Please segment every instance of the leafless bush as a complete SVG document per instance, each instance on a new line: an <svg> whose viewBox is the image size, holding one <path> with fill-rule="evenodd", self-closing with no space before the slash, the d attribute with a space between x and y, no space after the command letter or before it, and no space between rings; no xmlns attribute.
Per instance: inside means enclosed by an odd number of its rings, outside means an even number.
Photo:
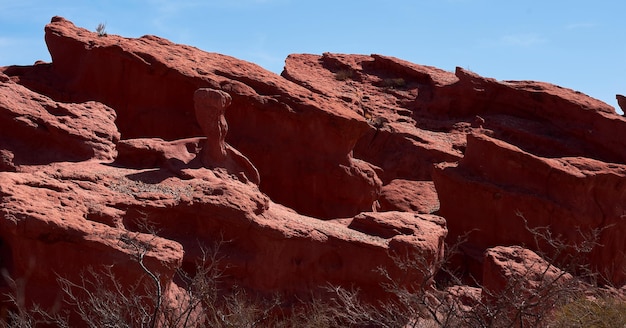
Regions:
<svg viewBox="0 0 626 328"><path fill-rule="evenodd" d="M470 326L491 327L539 327L546 324L553 309L558 306L566 303L580 293L580 284L574 279L568 279L566 271L554 271L554 267L549 264L545 265L534 263L525 266L519 274L508 277L506 284L502 290L492 291L483 287L481 301L469 312L463 318Z"/></svg>
<svg viewBox="0 0 626 328"><path fill-rule="evenodd" d="M386 290L396 297L390 301L375 308L351 305L348 309L353 317L366 316L379 327L549 327L554 317L555 310L591 293L607 295L597 283L596 274L592 273L587 263L580 261L598 245L597 241L602 229L597 229L584 234L580 229L581 243L570 243L553 234L549 227L538 227L530 228L526 223L526 228L534 236L536 244L549 247L549 252L542 252L538 246L538 253L547 261L526 263L517 274L506 277L506 282L503 288L496 290L485 288L479 281L475 281L475 285L481 294L468 301L460 298L454 286L462 286L464 280L455 269L444 264L438 274L445 273L445 284L431 284L434 279L441 283L441 276L436 276L437 272L427 272L428 264L424 258L414 254L395 257L397 266L404 270L420 269L424 279L416 284L400 284L387 274ZM467 235L460 237L454 244L447 248L444 260L448 263L467 239ZM550 264L558 259L566 270L561 270ZM578 273L574 277L570 272Z"/></svg>
<svg viewBox="0 0 626 328"><path fill-rule="evenodd" d="M168 286L161 286L160 277L145 264L144 259L150 243L139 239L137 233L127 233L121 237L125 245L133 250L133 258L145 274L132 284L124 283L114 265L86 269L77 282L59 276L58 282L63 294L64 310L44 309L35 304L26 306L23 295L16 293L9 295L9 301L14 304L14 310L9 312L4 321L0 320L0 327L22 328L43 326L66 327L215 327L325 327L350 326L343 313L335 306L340 303L323 301L316 297L306 300L288 303L278 296L260 296L235 286L223 287L224 277L220 247L228 241L220 240L211 247L201 247L202 253L191 272L179 270L176 279L177 285Z"/></svg>
<svg viewBox="0 0 626 328"><path fill-rule="evenodd" d="M579 242L566 240L562 235L553 232L550 226L529 227L528 221L520 211L516 211L516 215L524 222L524 227L532 236L534 240L534 244L529 246L535 250L535 252L550 262L557 265L562 269L576 275L580 279L595 286L601 283L610 285L609 280L604 277L598 272L594 272L587 261L591 253L597 248L604 246L599 243L600 237L604 230L611 228L614 225L609 225L599 228L584 230L579 227L573 227L578 235Z"/></svg>
<svg viewBox="0 0 626 328"><path fill-rule="evenodd" d="M14 279L8 275L7 271L2 271L2 277L12 291L6 295L3 301L5 307L1 310L0 327L5 328L27 328L43 326L64 327L68 327L66 318L53 309L45 310L37 304L27 304L24 296L25 286L25 279ZM6 305L10 306L7 309Z"/></svg>
<svg viewBox="0 0 626 328"><path fill-rule="evenodd" d="M100 272L89 269L86 274L81 275L81 281L73 282L63 278L59 278L59 283L65 294L65 302L74 308L74 312L85 326L92 327L154 327L157 323L155 317L158 313L158 309L151 284L147 279L142 279L131 286L122 285L109 266L105 268ZM74 317L73 324L77 321Z"/></svg>
<svg viewBox="0 0 626 328"><path fill-rule="evenodd" d="M393 254L396 266L406 275L411 271L418 270L421 275L421 280L407 283L400 283L391 277L385 268L379 268L380 271L387 280L383 285L387 291L393 295L392 299L374 308L368 308L369 312L374 312L377 325L381 327L458 327L462 323L463 305L447 291L446 287L457 284L461 284L461 280L454 268L450 265L452 257L457 254L461 245L466 242L469 233L459 237L455 243L446 248L442 262L435 267L441 266L439 271L432 270L433 266L420 254ZM445 273L447 277L446 285L436 287L435 282L436 276L441 272Z"/></svg>
<svg viewBox="0 0 626 328"><path fill-rule="evenodd" d="M581 321L583 317L591 317L623 325L624 302L610 295L587 276L572 276L568 271L588 273L585 264L563 256L573 249L580 254L592 251L597 245L598 231L593 231L579 244L569 244L544 227L529 228L538 245L548 245L552 254L568 261L567 270L558 270L551 264L553 260L531 262L507 278L504 287L492 291L476 281L474 287L466 286L457 269L448 264L467 240L467 235L461 237L446 249L443 262L435 266L418 253L393 254L397 271L392 274L389 268L381 268L380 272L386 280L383 286L392 298L375 304L361 302L359 291L330 285L320 294L312 293L309 299L288 300L277 296L265 296L234 286L224 287L226 279L222 265L221 246L228 241L219 240L209 248L201 247L202 252L192 270L180 270L173 286L161 286L160 277L143 262L150 243L140 241L137 234L129 233L123 236L124 242L132 251L135 261L145 274L131 285L123 284L112 266L86 270L77 283L60 277L59 283L71 312L45 311L36 305L26 306L18 294L10 296L16 310L9 313L1 327L34 327L39 325L105 327L360 327L547 327L583 326L592 321ZM420 278L407 282L398 276L415 277L415 270L419 271ZM15 291L19 290L19 282L11 281ZM470 293L463 297L464 290Z"/></svg>

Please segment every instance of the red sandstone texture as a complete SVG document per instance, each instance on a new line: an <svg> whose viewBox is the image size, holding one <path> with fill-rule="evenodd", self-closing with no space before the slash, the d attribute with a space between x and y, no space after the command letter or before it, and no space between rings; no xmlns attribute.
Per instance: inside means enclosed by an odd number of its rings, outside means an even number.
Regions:
<svg viewBox="0 0 626 328"><path fill-rule="evenodd" d="M157 273L168 290L176 291L175 270L192 268L206 247L222 239L227 278L230 283L264 294L308 295L313 289L330 284L359 288L369 300L386 298L379 267L385 268L393 279L425 280L423 272L437 272L445 250L444 243L472 230L461 261L491 291L502 289L502 277L514 275L510 263L545 263L529 249L498 247L520 245L536 250L540 247L526 228L548 226L567 243L581 245L593 230L600 231L595 248L582 259L611 283L622 286L626 280L626 120L606 104L575 91L542 82L492 80L460 68L454 73L381 55L290 54L281 77L245 61L148 36L132 39L111 35L101 37L59 17L54 17L44 31L53 62L0 68L0 266L8 275L28 279L28 298L54 300L62 291L53 287L56 275L77 279L81 269L101 264L113 266L129 282L144 274L134 259L130 240L141 240L146 249L146 265ZM408 253L423 256L423 266L404 275L392 257ZM145 221L157 227L157 238L146 233L140 223ZM479 295L481 291L459 287L459 294ZM11 290L8 284L0 283L2 293Z"/></svg>
<svg viewBox="0 0 626 328"><path fill-rule="evenodd" d="M601 231L597 241L601 246L594 248L586 260L609 281L621 285L626 282L626 146L626 120L615 113L612 107L578 92L542 82L522 81L495 81L457 67L455 74L378 55L364 56L325 54L321 56L309 55L293 55L288 58L283 76L322 94L328 94L346 103L368 120L371 129L357 142L354 153L356 157L376 165L383 171L379 175L384 183L379 201L383 208L430 212L427 208L438 209L437 213L447 220L450 242L469 231L469 248L483 251L490 247L515 244L537 247L533 237L524 226L524 219L530 228L548 226L568 244L579 247L595 231ZM439 201L430 201L429 184L422 181L433 181ZM481 261L482 257L468 254L467 258ZM349 78L338 81L345 73Z"/></svg>

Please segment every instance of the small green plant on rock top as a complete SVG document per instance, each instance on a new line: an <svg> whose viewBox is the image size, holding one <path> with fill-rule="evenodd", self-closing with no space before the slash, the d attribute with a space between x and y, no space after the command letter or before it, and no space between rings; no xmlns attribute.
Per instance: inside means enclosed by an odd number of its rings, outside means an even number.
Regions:
<svg viewBox="0 0 626 328"><path fill-rule="evenodd" d="M102 37L107 36L106 29L106 24L102 23L99 23L96 28L96 32L97 32L99 37Z"/></svg>

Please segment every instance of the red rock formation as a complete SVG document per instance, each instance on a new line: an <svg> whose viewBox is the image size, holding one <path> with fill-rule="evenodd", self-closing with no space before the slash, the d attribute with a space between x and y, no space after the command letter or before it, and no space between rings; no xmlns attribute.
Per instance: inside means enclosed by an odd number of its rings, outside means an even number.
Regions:
<svg viewBox="0 0 626 328"><path fill-rule="evenodd" d="M325 54L321 56L311 55L291 55L287 60L283 76L315 92L335 98L366 118L371 127L357 143L354 156L378 166L384 184L379 201L382 209L425 211L418 204L425 202L424 195L432 194L426 184L419 181L434 179L441 206L439 213L449 221L451 242L468 230L481 229L469 239L479 250L496 245L533 242L516 210L528 220L532 227L548 223L570 243L580 243L584 238L575 231L578 226L587 233L594 229L605 229L599 241L607 246L596 249L589 259L596 269L611 276L609 280L621 284L626 273L623 232L624 199L623 170L626 160L624 128L626 120L616 114L613 108L582 93L545 83L528 81L496 81L459 68L454 74L426 66L417 65L393 58L377 55L372 56ZM558 170L537 170L538 164L549 158L561 158ZM465 136L471 132L491 136L496 146L486 148L485 138L469 137L466 145ZM441 162L456 162L463 156L459 165L442 165L432 173L432 165Z"/></svg>
<svg viewBox="0 0 626 328"><path fill-rule="evenodd" d="M554 300L559 298L559 293L568 290L572 293L576 288L572 275L552 265L530 250L517 246L507 247L500 246L488 249L485 253L483 275L482 297L485 304L489 304L499 310L493 319L502 322L509 322L523 326L536 326L534 314L542 315L551 311L555 307ZM511 304L516 304L513 308L507 306Z"/></svg>
<svg viewBox="0 0 626 328"><path fill-rule="evenodd" d="M381 192L381 196L379 200L381 211L397 211L423 213L436 213L439 209L439 202L436 190L432 181L413 181L409 180L395 179L383 187Z"/></svg>
<svg viewBox="0 0 626 328"><path fill-rule="evenodd" d="M204 166L209 168L222 167L235 174L242 174L244 178L258 185L260 183L259 178L259 173L252 163L243 155L225 142L226 135L228 130L228 125L224 116L226 108L230 105L232 99L229 94L219 90L202 88L197 90L194 94L195 113L197 121L206 137L203 144L200 156L200 160Z"/></svg>
<svg viewBox="0 0 626 328"><path fill-rule="evenodd" d="M430 92L431 84L437 85L456 80L453 74L435 68L417 65L386 56L341 55L327 53L322 56L310 55L290 55L287 59L282 76L309 89L315 93L323 94L346 106L369 121L369 129L359 140L354 151L355 156L382 168L381 178L385 185L394 179L417 180L429 180L433 163L458 160L462 155L460 149L465 143L464 132L452 128L453 123L448 117L426 118L415 107L416 100L420 99ZM347 72L351 73L349 78L340 78ZM395 87L391 84L394 80L401 85Z"/></svg>
<svg viewBox="0 0 626 328"><path fill-rule="evenodd" d="M137 233L144 222L155 227L160 237L150 241L154 252L149 264L169 282L174 270L179 267L191 268L202 253L202 246L209 247L215 242L224 239L224 265L228 267L226 278L236 284L259 292L306 296L317 287L330 283L347 287L358 286L366 298L377 299L384 297L378 268L386 267L393 278L401 279L390 254L401 255L410 250L422 254L429 269L433 270L440 264L446 232L445 221L439 217L396 212L374 213L336 222L320 220L299 215L283 206L273 203L253 185L243 183L218 170L185 169L189 178L181 179L164 170L144 169L128 169L91 162L53 164L35 173L0 173L0 185L2 224L0 239L4 248L3 264L14 277L30 276L33 280L32 289L36 290L46 284L54 286L55 272L72 274L71 278L76 278L82 267L113 264L134 271L123 278L126 283L141 274L139 266L133 262L132 249L124 248L124 236L150 237ZM411 271L413 280L421 277L420 270ZM33 297L45 296L33 291ZM62 251L70 246L73 251Z"/></svg>
<svg viewBox="0 0 626 328"><path fill-rule="evenodd" d="M3 279L0 285L2 294L12 293L18 288L27 301L37 303L45 308L62 306L62 292L56 283L59 277L78 284L90 268L97 272L110 265L122 285L132 285L146 274L135 259L138 254L136 243L144 245L140 252L145 252L144 264L161 279L162 286L167 290L177 269L182 265L183 251L181 245L171 240L129 231L120 226L102 224L97 221L114 220L121 212L117 209L107 207L98 191L108 189L100 184L101 180L98 174L90 174L91 169L114 170L110 167L88 162L74 164L64 163L48 165L42 171L33 167L32 172L9 173L0 171L0 262L3 272L16 281L16 286Z"/></svg>
<svg viewBox="0 0 626 328"><path fill-rule="evenodd" d="M144 168L162 168L171 170L177 172L191 164L192 161L196 159L201 149L200 145L205 138L204 137L195 138L181 139L173 141L165 141L159 138L146 138L121 140L117 144L118 155L115 161L116 164L126 167L139 169Z"/></svg>
<svg viewBox="0 0 626 328"><path fill-rule="evenodd" d="M602 102L575 91L546 83L527 81L499 81L482 77L461 68L456 69L457 82L434 90L432 100L421 102L418 106L436 116L469 117L481 116L485 122L484 127L494 132L494 136L537 155L552 157L567 157L582 156L609 162L626 163L626 156L623 151L625 145L620 126L624 125L624 120L616 114L612 107Z"/></svg>
<svg viewBox="0 0 626 328"><path fill-rule="evenodd" d="M469 236L464 262L481 261L487 248L487 263L478 270L488 291L501 289L502 278L517 274L495 273L501 257L519 259L518 263L540 263L531 251L496 246L520 244L538 248L525 226L548 226L567 243L581 244L590 230L601 229L597 248L579 258L616 285L626 283L626 220L626 118L618 116L610 106L575 91L540 82L496 81L459 68L453 73L380 55L290 55L281 77L244 61L149 36L133 39L111 35L100 37L57 16L46 28L46 39L53 63L0 68L0 266L11 275L32 279L28 297L55 297L53 271L73 277L87 265L116 264L129 282L143 274L125 241L130 233L150 245L146 261L175 295L178 287L171 278L176 268L190 269L202 253L202 246L223 239L228 281L260 293L280 293L300 297L327 283L358 288L369 301L387 298L378 269L383 266L395 281L424 280L423 272L436 272L443 256L443 242L449 225L451 242L468 230L480 229ZM403 273L391 257L408 253L422 257L423 266ZM476 301L477 289L460 286L457 294L468 296L467 306ZM141 223L155 224L160 237L148 240Z"/></svg>
<svg viewBox="0 0 626 328"><path fill-rule="evenodd" d="M601 231L596 242L600 244L589 253L582 262L591 264L593 268L615 284L622 285L626 278L626 241L623 237L626 230L626 225L623 219L626 212L626 164L610 164L587 158L570 157L558 158L546 158L533 155L507 143L482 135L469 135L465 156L458 164L440 164L434 172L434 179L441 204L440 214L446 218L452 236L458 236L469 230L477 229L469 237L470 243L483 249L498 245L522 244L534 248L538 247L533 235L525 228L524 219L530 228L549 226L555 238L562 238L568 244L581 246L586 242L592 241L593 230Z"/></svg>
<svg viewBox="0 0 626 328"><path fill-rule="evenodd" d="M116 155L115 144L119 139L119 133L114 123L116 116L114 110L97 102L73 103L64 103L56 102L9 80L5 75L5 79L0 79L0 127L0 147L3 151L0 170L14 170L14 165L29 164L45 164L60 160L80 161L92 159L105 160L112 160Z"/></svg>
<svg viewBox="0 0 626 328"><path fill-rule="evenodd" d="M150 37L134 40L112 36L98 37L58 17L46 28L46 37L53 59L53 64L3 68L4 95L19 92L15 99L31 99L27 107L38 111L21 114L29 120L59 126L59 132L40 138L58 143L57 148L47 147L56 157L43 163L23 160L21 156L35 149L38 141L24 137L35 124L3 130L2 166L17 173L0 173L0 210L2 225L2 266L14 277L30 275L29 257L38 268L28 298L51 298L60 292L52 287L39 293L34 292L43 286L54 286L54 272L63 273L66 267L72 280L88 265L112 265L132 271L122 281L128 284L143 273L124 244L128 234L144 240L143 223L153 224L159 232L146 263L162 276L164 286L178 287L170 283L175 268L191 269L201 255L204 244L226 239L224 263L229 281L257 292L306 296L318 287L333 284L359 288L369 301L388 297L380 283L382 278L377 269L383 266L393 278L402 279L424 279L420 270L435 271L440 264L446 230L444 220L435 216L388 212L350 217L375 205L381 183L373 165L351 157L353 146L367 127L364 119L342 106L248 63ZM194 109L194 91L200 86L218 87L224 110L230 96L233 102L226 112L232 144L243 148L268 182L260 187L230 175L229 166L213 165L216 158L203 159L212 150L226 149L226 158L239 152L225 143L225 122L221 112L202 122L218 123L219 131L195 122L196 118L206 119L203 110L215 108L198 98ZM390 255L411 251L422 255L426 268L416 268L403 276ZM23 109L10 100L4 107L7 126L28 120L17 118ZM296 213L293 209L275 203L274 198L300 211L339 220L323 221ZM76 154L74 143L95 151ZM62 256L73 259L72 266L63 266ZM53 115L49 113L59 107L66 109ZM63 247L73 247L72 252L62 252ZM19 141L24 149L12 146Z"/></svg>
<svg viewBox="0 0 626 328"><path fill-rule="evenodd" d="M340 103L330 101L325 97L311 92L253 64L223 55L207 53L192 47L175 44L154 36L147 36L137 39L128 39L116 36L98 37L93 33L75 26L61 17L55 17L46 28L46 40L53 61L52 68L38 64L31 73L26 69L6 71L14 73L13 78L56 99L75 102L96 100L115 108L117 115L116 123L123 139L157 137L168 140L200 136L202 133L195 120L193 94L198 88L208 87L228 92L233 100L226 114L229 125L228 142L250 159L259 172L262 181L261 189L275 201L288 206L304 214L328 218L354 215L363 210L371 210L379 192L380 183L369 164L351 159L351 154L357 140L367 127L365 120ZM42 84L42 77L55 81L54 87Z"/></svg>

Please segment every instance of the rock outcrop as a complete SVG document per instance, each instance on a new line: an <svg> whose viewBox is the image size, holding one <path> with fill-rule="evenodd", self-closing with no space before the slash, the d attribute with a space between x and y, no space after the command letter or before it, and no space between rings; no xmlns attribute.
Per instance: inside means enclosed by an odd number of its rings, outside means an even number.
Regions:
<svg viewBox="0 0 626 328"><path fill-rule="evenodd" d="M469 135L465 157L457 164L439 164L435 170L434 178L441 204L440 214L446 218L452 235L456 236L475 229L469 236L470 243L483 249L499 245L527 245L536 249L540 248L552 257L563 252L578 257L581 262L590 264L594 270L616 284L623 284L626 278L626 241L623 237L626 227L624 219L626 211L626 165L601 162L590 158L573 157L547 158L533 155L503 141L482 135ZM553 236L568 245L565 249L552 249L539 237L539 245L536 240L537 236L528 230L540 227L549 227ZM594 249L585 249L594 244Z"/></svg>
<svg viewBox="0 0 626 328"><path fill-rule="evenodd" d="M460 261L474 277L483 277L483 295L503 289L503 280L521 276L503 262L547 265L533 251L541 250L557 262L572 255L619 288L626 280L626 120L606 104L575 91L542 82L492 80L458 67L455 73L382 55L290 54L281 77L246 61L173 43L152 35L130 40L116 35L99 36L56 16L44 31L53 62L0 68L0 267L4 275L24 279L28 299L58 300L59 290L53 286L57 275L79 280L82 268L109 264L128 283L146 273L136 261L139 243L147 266L157 273L168 292L175 294L179 287L174 275L177 269L190 272L206 248L222 241L225 281L261 294L280 294L303 299L318 287L330 284L359 289L371 303L388 297L380 267L397 283L431 283L444 257L446 237L450 243L471 230ZM547 226L554 237L573 247L557 254L528 230ZM468 297L465 307L481 300L478 287L458 286L450 290ZM420 257L422 267L403 268L395 259L407 255ZM0 282L0 292L11 292L15 284Z"/></svg>
<svg viewBox="0 0 626 328"><path fill-rule="evenodd" d="M371 208L380 187L368 165L352 160L350 154L358 137L366 126L364 121L338 104L332 103L257 66L231 57L203 52L191 47L176 45L154 36L147 36L133 41L111 36L94 40L93 35L60 20L47 26L46 38L54 64L53 71L67 81L66 93L84 95L115 107L118 113L118 125L124 139L153 136L169 140L200 135L195 118L192 94L200 87L218 88L229 93L234 98L226 116L230 126L228 142L250 159L259 171L262 183L260 189L277 201L302 213L322 217L350 216ZM126 66L132 66L131 73L126 70ZM122 39L124 47L117 46ZM358 197L352 201L347 201L351 197ZM77 66L76 61L85 63Z"/></svg>
<svg viewBox="0 0 626 328"><path fill-rule="evenodd" d="M517 246L508 247L498 246L487 250L484 257L483 272L482 301L484 305L491 306L502 311L494 315L494 320L508 322L515 325L530 326L537 326L538 319L543 313L548 313L553 309L559 293L567 291L572 292L577 287L572 275L554 266L530 250ZM515 304L512 308L506 306L510 304ZM524 313L523 317L520 313Z"/></svg>
<svg viewBox="0 0 626 328"><path fill-rule="evenodd" d="M81 103L61 103L39 94L11 81L6 75L0 74L5 77L0 79L0 127L0 147L3 151L1 167L11 168L15 165L23 165L46 164L57 161L111 160L116 157L115 143L119 140L120 135L115 124L116 115L113 109L100 103L89 101Z"/></svg>
<svg viewBox="0 0 626 328"><path fill-rule="evenodd" d="M388 268L393 277L394 262L388 255L394 253L400 255L409 250L419 251L434 269L440 264L446 232L445 221L437 216L397 212L379 213L336 221L324 221L300 215L271 201L252 184L241 182L223 170L186 169L188 178L180 179L167 170L153 169L128 169L95 162L76 163L58 163L32 172L0 173L3 220L0 238L3 246L3 265L12 277L30 277L33 290L52 291L41 286L54 286L55 274L70 273L75 281L81 271L90 266L111 265L135 272L126 276L131 282L142 273L138 264L133 262L133 248L124 246L131 237L149 241L149 255L154 254L147 265L169 282L177 268L192 268L205 249L210 249L217 241L224 241L224 266L229 268L225 277L234 284L267 294L280 293L305 296L316 287L330 283L346 286L357 285L370 297L380 298L384 293L378 284L382 279L376 269L380 267ZM153 226L159 237L151 239L144 226ZM47 299L57 298L34 293Z"/></svg>
<svg viewBox="0 0 626 328"><path fill-rule="evenodd" d="M136 39L128 39L112 35L101 37L57 16L46 27L45 39L54 63L37 65L30 68L8 68L5 72L24 85L59 101L68 102L98 101L115 109L117 116L116 123L123 139L155 137L170 141L204 135L196 120L193 95L198 88L220 89L230 94L232 102L225 115L229 125L229 132L226 141L248 158L259 171L262 190L274 200L304 214L326 218L351 216L365 210L371 210L380 190L380 183L370 165L353 159L351 155L356 141L367 128L365 120L344 106L292 83L256 65L227 56L204 52L192 47L174 44L160 37L146 36Z"/></svg>
<svg viewBox="0 0 626 328"><path fill-rule="evenodd" d="M493 295L499 295L504 290L509 289L509 293L520 293L515 297L526 298L533 294L542 297L541 292L548 293L551 291L545 286L552 286L554 281L562 285L572 280L572 275L552 265L535 253L529 250L519 246L500 246L488 249L485 253L483 277L484 284L483 291L486 296ZM511 284L512 280L518 284Z"/></svg>
<svg viewBox="0 0 626 328"><path fill-rule="evenodd" d="M468 248L480 253L493 246L514 244L535 245L533 237L525 227L523 217L531 228L548 225L572 247L590 241L600 244L584 259L610 281L619 285L626 282L625 243L623 233L626 228L625 209L626 120L611 107L579 92L546 83L527 81L496 81L459 68L453 73L384 56L323 54L319 55L291 55L287 60L283 76L317 93L327 95L347 105L368 120L370 128L357 143L354 153L357 158L377 165L382 170L379 175L384 183L380 200L382 208L427 212L436 209L448 221L450 242L467 232L476 229L470 236ZM429 201L431 179L436 187L438 201ZM404 193L395 191L400 185ZM483 258L468 254L467 258Z"/></svg>
<svg viewBox="0 0 626 328"><path fill-rule="evenodd" d="M198 89L194 94L195 113L197 121L206 137L202 149L200 156L200 160L204 166L209 168L222 167L235 174L242 174L244 179L248 180L258 185L260 182L259 173L252 163L243 155L225 142L226 135L228 130L228 125L224 116L225 110L231 103L232 99L228 93L218 90L203 88L205 89Z"/></svg>
<svg viewBox="0 0 626 328"><path fill-rule="evenodd" d="M5 276L28 279L27 301L58 300L61 291L54 287L57 275L76 282L89 267L112 266L123 277L121 283L130 284L146 273L137 262L138 252L145 252L145 265L162 280L162 286L177 291L174 273L179 269L192 271L205 248L223 240L225 281L259 293L306 297L327 284L359 288L371 302L388 296L380 284L383 277L377 269L384 268L393 279L428 279L421 272L438 270L447 231L444 220L436 215L395 212L360 214L376 208L381 183L375 166L351 156L356 141L368 126L364 119L353 112L257 66L222 55L210 54L151 36L134 40L114 36L100 37L56 16L46 28L46 38L54 63L2 68L3 129L1 133L2 156L0 196L2 267ZM392 258L408 252L422 254L425 267L401 272ZM13 283L1 284L2 292L12 293ZM130 246L142 244L142 251Z"/></svg>
<svg viewBox="0 0 626 328"><path fill-rule="evenodd" d="M143 263L159 277L163 286L169 287L177 269L181 267L183 258L183 249L179 243L153 235L130 231L122 223L121 210L108 206L100 192L109 189L102 183L107 171L113 171L117 169L92 162L50 164L41 168L18 172L0 172L0 261L3 277L0 288L3 294L16 293L26 298L25 302L34 302L45 308L59 308L63 303L62 297L63 293L56 280L60 278L78 284L91 269L99 272L109 265L122 286L129 286L141 280L146 274L135 259L143 252ZM98 174L93 169L101 169Z"/></svg>

